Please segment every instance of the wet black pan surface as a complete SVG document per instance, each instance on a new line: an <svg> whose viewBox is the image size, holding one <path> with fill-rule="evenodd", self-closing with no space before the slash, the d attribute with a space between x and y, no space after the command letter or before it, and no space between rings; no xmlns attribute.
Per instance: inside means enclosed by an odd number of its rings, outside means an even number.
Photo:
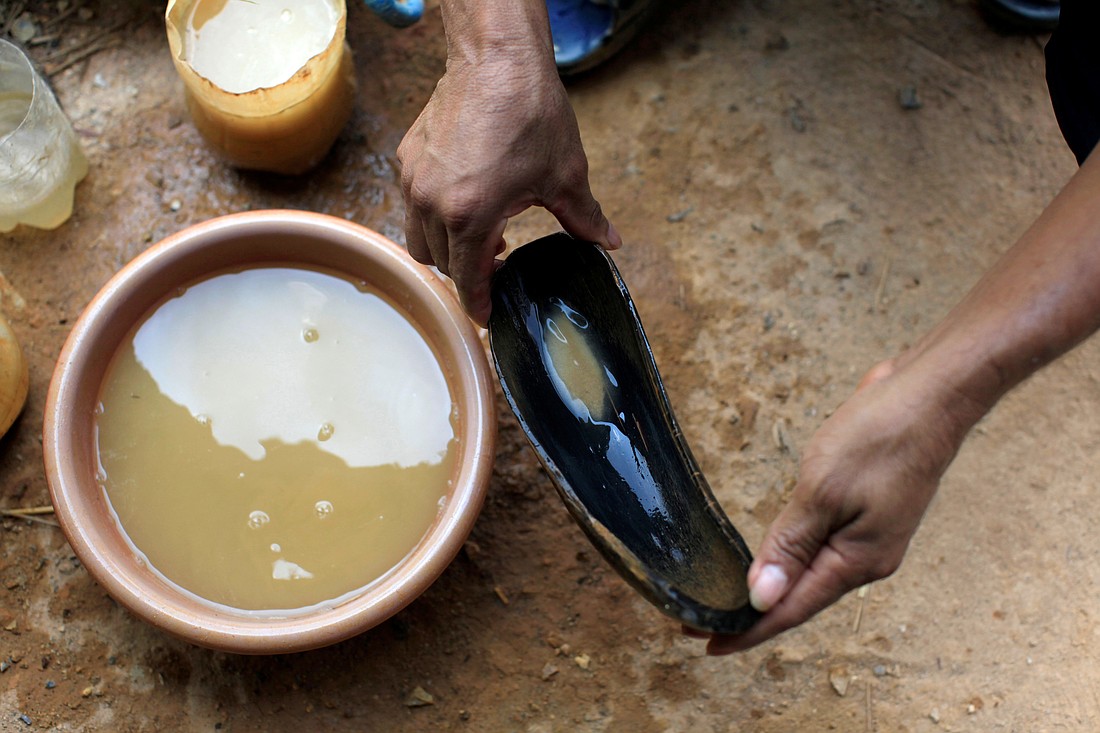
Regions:
<svg viewBox="0 0 1100 733"><path fill-rule="evenodd" d="M742 632L759 617L748 603L746 573L752 558L744 542L717 504L675 420L634 305L610 257L593 244L556 233L515 250L495 276L489 334L493 355L505 395L573 516L599 550L623 577L663 612L697 629L725 633Z"/></svg>

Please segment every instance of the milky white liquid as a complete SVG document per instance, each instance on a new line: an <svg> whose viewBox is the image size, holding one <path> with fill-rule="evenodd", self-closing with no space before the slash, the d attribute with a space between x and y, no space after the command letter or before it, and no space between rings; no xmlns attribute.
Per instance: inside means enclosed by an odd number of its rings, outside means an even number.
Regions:
<svg viewBox="0 0 1100 733"><path fill-rule="evenodd" d="M333 5L322 0L200 0L194 4L184 36L184 53L193 69L225 91L239 93L277 86L287 81L314 56L325 50L333 38L340 15Z"/></svg>
<svg viewBox="0 0 1100 733"><path fill-rule="evenodd" d="M447 382L429 346L411 324L384 300L338 277L308 270L264 268L216 276L161 304L114 356L101 392L102 412L96 416L103 486L126 534L154 568L181 587L209 600L242 609L294 609L336 599L384 575L417 545L440 512L454 468L455 419Z"/></svg>

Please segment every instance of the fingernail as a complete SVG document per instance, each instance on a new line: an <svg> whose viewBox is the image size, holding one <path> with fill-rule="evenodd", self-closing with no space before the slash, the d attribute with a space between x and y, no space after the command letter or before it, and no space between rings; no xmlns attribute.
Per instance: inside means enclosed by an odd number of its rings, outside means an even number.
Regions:
<svg viewBox="0 0 1100 733"><path fill-rule="evenodd" d="M778 565L768 564L763 567L758 575L755 583L750 589L750 604L760 612L766 612L778 602L785 592L788 581L786 573Z"/></svg>
<svg viewBox="0 0 1100 733"><path fill-rule="evenodd" d="M622 240L614 225L609 222L607 232L608 248L613 250L622 247Z"/></svg>

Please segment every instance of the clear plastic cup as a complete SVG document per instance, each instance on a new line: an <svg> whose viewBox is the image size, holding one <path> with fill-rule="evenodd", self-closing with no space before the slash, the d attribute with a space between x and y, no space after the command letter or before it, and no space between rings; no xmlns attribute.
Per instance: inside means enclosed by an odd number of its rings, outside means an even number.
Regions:
<svg viewBox="0 0 1100 733"><path fill-rule="evenodd" d="M34 69L29 60L19 47L0 38L0 232L11 231L18 223L45 229L55 228L68 219L72 212L74 187L87 174L88 164L71 126L46 82Z"/></svg>

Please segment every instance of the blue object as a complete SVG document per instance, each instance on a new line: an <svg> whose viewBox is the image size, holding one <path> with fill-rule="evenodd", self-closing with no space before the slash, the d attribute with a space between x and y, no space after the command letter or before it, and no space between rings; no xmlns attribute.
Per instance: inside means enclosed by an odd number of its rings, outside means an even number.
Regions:
<svg viewBox="0 0 1100 733"><path fill-rule="evenodd" d="M556 64L560 67L570 67L582 61L591 55L603 45L614 29L615 17L615 8L610 4L593 2L593 0L547 0L547 5L554 47Z"/></svg>
<svg viewBox="0 0 1100 733"><path fill-rule="evenodd" d="M423 0L364 0L364 4L388 23L396 27L406 27L415 23L421 18L424 8Z"/></svg>
<svg viewBox="0 0 1100 733"><path fill-rule="evenodd" d="M658 4L658 0L546 0L554 47L556 64L560 75L565 77L584 72L602 63L627 45L640 29Z"/></svg>

